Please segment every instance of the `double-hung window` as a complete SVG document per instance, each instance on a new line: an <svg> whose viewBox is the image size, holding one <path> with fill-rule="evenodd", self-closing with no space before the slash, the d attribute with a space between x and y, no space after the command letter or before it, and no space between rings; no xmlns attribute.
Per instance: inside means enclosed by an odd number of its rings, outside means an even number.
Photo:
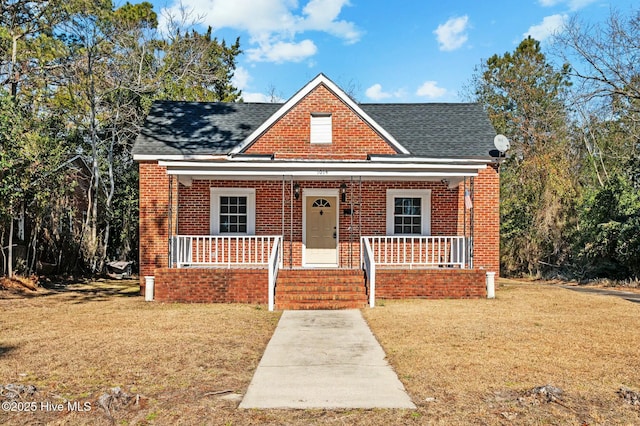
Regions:
<svg viewBox="0 0 640 426"><path fill-rule="evenodd" d="M211 234L216 235L255 235L255 189L249 188L211 188Z"/></svg>
<svg viewBox="0 0 640 426"><path fill-rule="evenodd" d="M414 236L431 235L430 212L431 208L430 195L430 190L399 190L391 189L387 191L387 235Z"/></svg>

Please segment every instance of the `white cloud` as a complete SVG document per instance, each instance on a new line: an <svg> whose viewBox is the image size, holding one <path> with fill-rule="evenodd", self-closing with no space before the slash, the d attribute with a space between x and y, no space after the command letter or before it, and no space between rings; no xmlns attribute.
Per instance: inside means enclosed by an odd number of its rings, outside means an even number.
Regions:
<svg viewBox="0 0 640 426"><path fill-rule="evenodd" d="M277 41L273 44L269 42L259 44L259 48L247 49L246 53L250 61L261 62L273 62L277 63L290 62L300 62L307 58L311 57L317 53L317 48L313 41L307 39L298 43L292 42Z"/></svg>
<svg viewBox="0 0 640 426"><path fill-rule="evenodd" d="M568 5L571 11L576 11L581 9L597 1L598 0L539 0L539 4L544 7L551 7L559 5L564 4Z"/></svg>
<svg viewBox="0 0 640 426"><path fill-rule="evenodd" d="M352 22L337 19L343 7L349 4L348 0L312 0L304 7L303 12L306 16L300 23L300 30L308 30L325 31L333 35L343 39L350 44L357 42L361 38L361 33Z"/></svg>
<svg viewBox="0 0 640 426"><path fill-rule="evenodd" d="M466 32L469 27L469 19L467 15L460 17L452 18L443 24L439 25L436 30L432 31L436 34L440 50L445 51L450 51L458 49L467 41L468 37Z"/></svg>
<svg viewBox="0 0 640 426"><path fill-rule="evenodd" d="M443 96L447 93L446 89L439 87L436 81L426 81L416 90L416 95L433 99L438 98Z"/></svg>
<svg viewBox="0 0 640 426"><path fill-rule="evenodd" d="M261 93L243 92L242 94L242 98L244 102L245 102L268 103L272 101L271 97L265 94Z"/></svg>
<svg viewBox="0 0 640 426"><path fill-rule="evenodd" d="M389 98L393 96L391 93L385 92L382 89L382 85L377 83L372 86L366 89L365 94L368 98L375 100L380 100Z"/></svg>
<svg viewBox="0 0 640 426"><path fill-rule="evenodd" d="M368 98L376 101L385 99L394 98L402 98L406 96L406 91L403 89L399 89L393 92L387 92L382 89L382 84L377 83L366 89L365 94Z"/></svg>
<svg viewBox="0 0 640 426"><path fill-rule="evenodd" d="M232 83L237 89L243 90L247 87L250 79L251 78L248 71L243 67L240 66L235 69L234 74L232 78Z"/></svg>
<svg viewBox="0 0 640 426"><path fill-rule="evenodd" d="M530 35L530 36L539 41L542 41L546 39L562 29L568 18L568 15L564 14L558 14L545 17L541 23L536 25L531 26L524 34L525 37Z"/></svg>
<svg viewBox="0 0 640 426"><path fill-rule="evenodd" d="M172 5L162 11L179 18L181 5L186 10L191 12L192 16L200 18L199 22L215 29L228 28L249 32L249 44L257 46L246 51L251 51L250 60L279 62L290 61L299 61L316 53L317 49L311 40L296 41L296 36L309 31L325 32L341 39L350 44L359 41L362 33L353 22L338 19L342 9L350 4L348 0L309 0L300 13L296 13L298 6L298 0L203 0L173 0ZM278 53L268 53L269 48L279 49ZM166 17L161 23L161 27L166 25Z"/></svg>

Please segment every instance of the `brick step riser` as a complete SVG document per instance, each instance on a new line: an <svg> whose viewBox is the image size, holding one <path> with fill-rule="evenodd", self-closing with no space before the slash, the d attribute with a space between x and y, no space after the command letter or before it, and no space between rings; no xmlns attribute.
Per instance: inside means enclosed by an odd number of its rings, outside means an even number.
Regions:
<svg viewBox="0 0 640 426"><path fill-rule="evenodd" d="M290 275L312 275L316 276L325 275L359 275L363 274L363 271L359 269L290 269L280 268L279 273Z"/></svg>
<svg viewBox="0 0 640 426"><path fill-rule="evenodd" d="M350 282L346 283L336 282L307 283L291 282L293 283L286 283L276 282L276 292L280 289L293 289L291 288L299 289L305 291L313 291L316 289L336 289L336 290L345 288L360 289L364 289L365 287L363 282Z"/></svg>
<svg viewBox="0 0 640 426"><path fill-rule="evenodd" d="M364 276L361 275L357 276L335 276L315 277L311 276L297 277L286 276L278 275L277 280L279 282L297 282L312 283L316 283L320 284L330 282L353 282L364 283Z"/></svg>
<svg viewBox="0 0 640 426"><path fill-rule="evenodd" d="M276 309L281 310L330 310L353 309L360 309L366 307L366 303L319 303L311 302L309 303L282 303L276 304Z"/></svg>
<svg viewBox="0 0 640 426"><path fill-rule="evenodd" d="M320 280L309 278L304 280L294 279L289 279L281 280L279 277L276 281L276 285L300 285L307 286L311 287L317 285L317 286L330 285L358 285L363 286L365 282L363 278L351 279L344 279Z"/></svg>
<svg viewBox="0 0 640 426"><path fill-rule="evenodd" d="M301 302L324 301L332 300L341 301L366 301L366 296L360 293L358 294L328 294L291 294L281 295L277 298L278 302L291 301Z"/></svg>
<svg viewBox="0 0 640 426"><path fill-rule="evenodd" d="M275 290L276 294L293 293L304 293L308 294L321 293L341 293L348 292L366 294L366 288L361 284L359 285L338 285L302 286L297 285L283 286L276 286Z"/></svg>
<svg viewBox="0 0 640 426"><path fill-rule="evenodd" d="M278 279L289 280L318 280L322 281L329 280L340 280L344 279L351 280L364 279L364 274L361 273L356 275L352 274L344 275L346 274L324 275L311 275L313 274L297 275L284 274L280 272L278 274Z"/></svg>

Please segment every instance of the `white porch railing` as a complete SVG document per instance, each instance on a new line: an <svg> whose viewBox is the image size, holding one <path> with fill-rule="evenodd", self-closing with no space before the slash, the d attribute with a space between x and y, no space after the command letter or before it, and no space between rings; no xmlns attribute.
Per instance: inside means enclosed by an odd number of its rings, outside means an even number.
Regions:
<svg viewBox="0 0 640 426"><path fill-rule="evenodd" d="M246 266L269 265L272 252L280 240L281 236L187 236L182 235L171 237L171 252L172 264L179 268L187 266Z"/></svg>
<svg viewBox="0 0 640 426"><path fill-rule="evenodd" d="M275 304L275 286L279 270L280 262L280 255L282 244L282 237L276 236L274 242L269 258L268 269L268 310L273 312Z"/></svg>
<svg viewBox="0 0 640 426"><path fill-rule="evenodd" d="M375 307L375 263L373 254L369 240L364 236L361 241L361 256L363 267L364 272L365 270L367 284L368 288L369 304L371 308Z"/></svg>
<svg viewBox="0 0 640 426"><path fill-rule="evenodd" d="M414 237L392 236L369 236L361 238L367 242L361 245L364 246L369 243L373 260L376 265L384 265L410 267L454 267L465 268L467 263L467 238L463 236L424 236Z"/></svg>

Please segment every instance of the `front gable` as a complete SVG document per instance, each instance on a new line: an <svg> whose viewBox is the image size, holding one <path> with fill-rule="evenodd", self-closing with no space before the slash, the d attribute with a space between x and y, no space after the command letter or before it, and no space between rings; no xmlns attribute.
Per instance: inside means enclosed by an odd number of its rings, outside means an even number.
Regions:
<svg viewBox="0 0 640 426"><path fill-rule="evenodd" d="M237 152L249 154L273 154L275 158L308 159L365 160L369 154L404 154L409 153L386 130L381 127L341 90L321 74L293 97L277 112L249 137L242 146L238 147ZM319 139L313 140L319 135Z"/></svg>

